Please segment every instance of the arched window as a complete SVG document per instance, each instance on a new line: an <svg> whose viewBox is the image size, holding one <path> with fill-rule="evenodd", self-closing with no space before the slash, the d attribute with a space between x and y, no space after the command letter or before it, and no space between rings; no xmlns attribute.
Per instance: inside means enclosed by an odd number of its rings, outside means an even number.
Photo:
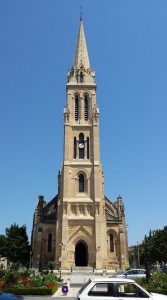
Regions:
<svg viewBox="0 0 167 300"><path fill-rule="evenodd" d="M76 145L77 145L76 141L76 137L74 137L74 159L76 159L77 153L77 149Z"/></svg>
<svg viewBox="0 0 167 300"><path fill-rule="evenodd" d="M79 192L84 192L84 176L85 175L81 174L79 176Z"/></svg>
<svg viewBox="0 0 167 300"><path fill-rule="evenodd" d="M75 120L78 121L79 115L79 102L78 95L76 95L75 98Z"/></svg>
<svg viewBox="0 0 167 300"><path fill-rule="evenodd" d="M51 252L52 250L52 235L53 234L49 233L48 238L48 252Z"/></svg>
<svg viewBox="0 0 167 300"><path fill-rule="evenodd" d="M84 141L84 135L85 134L81 133L79 135L79 159L84 159L84 146L85 148Z"/></svg>
<svg viewBox="0 0 167 300"><path fill-rule="evenodd" d="M83 74L81 70L80 75L80 82L83 82Z"/></svg>
<svg viewBox="0 0 167 300"><path fill-rule="evenodd" d="M88 97L89 96L85 95L84 100L84 116L86 122L88 119Z"/></svg>
<svg viewBox="0 0 167 300"><path fill-rule="evenodd" d="M109 236L110 244L110 252L114 252L114 238L112 232Z"/></svg>
<svg viewBox="0 0 167 300"><path fill-rule="evenodd" d="M87 159L89 159L89 137L87 137Z"/></svg>

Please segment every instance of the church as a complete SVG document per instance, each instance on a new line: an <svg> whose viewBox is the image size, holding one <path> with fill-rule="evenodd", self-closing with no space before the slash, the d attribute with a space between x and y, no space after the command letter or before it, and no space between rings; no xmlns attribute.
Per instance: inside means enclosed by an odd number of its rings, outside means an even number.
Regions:
<svg viewBox="0 0 167 300"><path fill-rule="evenodd" d="M124 270L129 267L127 234L123 200L120 195L114 202L107 198L104 193L104 177L100 160L99 119L99 110L96 100L96 93L95 72L91 69L85 36L82 17L80 19L79 30L74 58L72 68L67 74L66 95L66 104L64 110L64 136L63 159L61 169L58 174L58 194L49 202L45 201L44 196L39 196L33 217L32 236L32 267L39 267L39 270L47 269L48 262L55 262L55 269L68 270L75 267L91 267L97 270L107 269L112 270Z"/></svg>

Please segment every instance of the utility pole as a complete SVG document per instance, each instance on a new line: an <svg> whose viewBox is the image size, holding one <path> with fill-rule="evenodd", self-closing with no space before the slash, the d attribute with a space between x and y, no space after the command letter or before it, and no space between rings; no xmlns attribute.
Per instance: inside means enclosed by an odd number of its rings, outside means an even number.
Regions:
<svg viewBox="0 0 167 300"><path fill-rule="evenodd" d="M139 247L138 240L137 242L137 258L138 264L138 268L140 268L140 258Z"/></svg>

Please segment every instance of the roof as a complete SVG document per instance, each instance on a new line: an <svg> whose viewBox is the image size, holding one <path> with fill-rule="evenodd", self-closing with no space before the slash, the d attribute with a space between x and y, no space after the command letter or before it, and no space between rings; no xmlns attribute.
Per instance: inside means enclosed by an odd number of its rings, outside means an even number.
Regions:
<svg viewBox="0 0 167 300"><path fill-rule="evenodd" d="M111 278L107 277L96 277L94 278L90 278L91 281L96 282L100 282L98 281L103 282L121 282L134 283L135 281L131 279L118 278L110 277Z"/></svg>

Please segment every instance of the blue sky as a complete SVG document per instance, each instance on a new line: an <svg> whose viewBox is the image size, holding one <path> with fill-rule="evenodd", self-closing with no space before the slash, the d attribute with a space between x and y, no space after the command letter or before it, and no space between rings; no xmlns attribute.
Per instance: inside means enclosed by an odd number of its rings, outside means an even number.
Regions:
<svg viewBox="0 0 167 300"><path fill-rule="evenodd" d="M1 207L0 228L0 234L5 234L5 229L15 223L21 226L26 224L27 232L30 238L35 206L39 195L43 195L46 201L51 200L57 193L57 175L63 159L63 109L66 102L66 85L67 71L72 65L79 26L80 6L82 6L83 20L91 67L96 70L97 96L97 103L100 109L100 153L105 179L105 195L114 202L120 194L123 198L127 222L129 246L142 242L144 235L149 233L150 229L162 229L167 223L167 79L167 0L161 0L60 0L16 0L0 0L0 137L1 141L0 158L0 203Z"/></svg>

